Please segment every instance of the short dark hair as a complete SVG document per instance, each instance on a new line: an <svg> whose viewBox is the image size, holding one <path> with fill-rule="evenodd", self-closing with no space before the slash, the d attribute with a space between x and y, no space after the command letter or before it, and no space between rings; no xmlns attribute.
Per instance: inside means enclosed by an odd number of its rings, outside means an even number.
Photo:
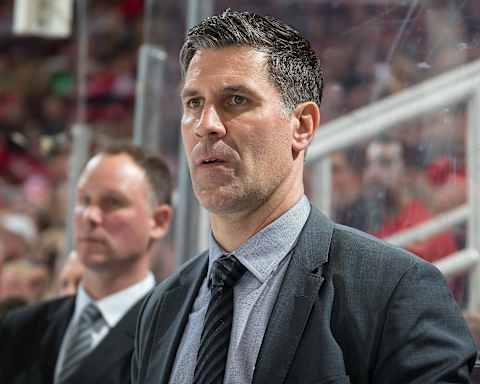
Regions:
<svg viewBox="0 0 480 384"><path fill-rule="evenodd" d="M138 166L143 170L150 185L153 196L153 204L171 204L173 187L173 180L168 166L165 160L159 155L150 152L146 149L136 145L128 143L111 144L99 150L95 155L116 155L125 154L129 156L134 162Z"/></svg>
<svg viewBox="0 0 480 384"><path fill-rule="evenodd" d="M319 59L309 43L299 31L279 20L269 16L261 16L254 13L233 11L228 9L222 14L206 18L199 24L190 29L180 53L180 61L183 77L185 77L190 62L197 51L201 49L212 48L223 48L232 46L249 47L264 53L267 59L267 70L272 81L279 91L285 108L290 112L300 103L313 100L319 107L321 102L323 86L323 73Z"/></svg>

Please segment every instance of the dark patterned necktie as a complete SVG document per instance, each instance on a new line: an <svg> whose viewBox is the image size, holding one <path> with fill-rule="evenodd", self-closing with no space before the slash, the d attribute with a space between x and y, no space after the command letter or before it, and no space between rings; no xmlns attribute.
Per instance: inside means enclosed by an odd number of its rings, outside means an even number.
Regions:
<svg viewBox="0 0 480 384"><path fill-rule="evenodd" d="M205 317L203 330L202 332L195 370L193 384L219 384L223 382L230 341L230 337L233 319L233 288L246 270L244 266L232 255L223 255L213 263L209 285L211 292L211 297Z"/></svg>
<svg viewBox="0 0 480 384"><path fill-rule="evenodd" d="M92 328L95 323L102 319L102 315L97 307L94 303L90 303L84 308L74 329L72 334L67 343L62 367L57 379L56 383L59 384L65 383L78 368L81 362L86 355L91 352L93 341Z"/></svg>

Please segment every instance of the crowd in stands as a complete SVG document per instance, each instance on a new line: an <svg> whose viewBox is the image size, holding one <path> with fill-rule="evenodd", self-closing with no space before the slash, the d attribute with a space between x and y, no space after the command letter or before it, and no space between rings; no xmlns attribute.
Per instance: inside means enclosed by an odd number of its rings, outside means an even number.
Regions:
<svg viewBox="0 0 480 384"><path fill-rule="evenodd" d="M62 260L66 258L64 240L68 188L67 181L71 140L70 129L76 118L77 41L75 35L66 39L47 39L36 37L20 37L12 34L13 0L0 3L0 213L0 303L6 307L57 295L61 287L58 276ZM323 123L476 59L480 53L480 2L434 1L423 5L418 2L271 0L241 2L241 7L280 17L298 27L312 40L324 63L326 82L322 107ZM174 101L179 79L177 55L185 28L186 7L179 2L167 1L150 13L149 28L145 28L144 0L97 0L89 3L89 49L87 93L87 122L92 127L95 140L107 137L128 137L132 134L138 50L143 41L161 45L168 54L165 98L158 103L169 101L160 125L170 153L166 153L174 170L178 135L179 102ZM398 127L390 136L403 150L404 178L401 186L414 204L395 206L391 214L403 214L407 223L417 223L466 202L465 134L467 117L464 105L455 105ZM383 160L369 158L372 143L362 143L355 147L332 155L334 200L333 218L386 238L404 225L382 213L383 223L375 222L372 206L378 206L378 197L369 202L368 187L376 177L371 170ZM429 249L410 247L429 261L437 260L465 246L464 227L443 234L442 250L431 253ZM174 266L172 245L164 243L154 266L158 278L164 277ZM228 1L216 1L214 12L233 5Z"/></svg>
<svg viewBox="0 0 480 384"><path fill-rule="evenodd" d="M39 37L14 35L12 29L14 1L6 1L0 4L0 42L2 49L0 60L0 302L6 306L36 301L59 293L62 289L58 277L65 254L65 219L67 210L68 192L67 184L71 143L70 127L76 121L77 105L77 91L76 87L78 44L75 35L65 39L47 39ZM142 42L143 14L144 5L142 0L104 1L90 2L88 9L88 21L89 47L87 93L87 122L94 127L96 137L128 137L131 133L135 88L135 76L138 48Z"/></svg>

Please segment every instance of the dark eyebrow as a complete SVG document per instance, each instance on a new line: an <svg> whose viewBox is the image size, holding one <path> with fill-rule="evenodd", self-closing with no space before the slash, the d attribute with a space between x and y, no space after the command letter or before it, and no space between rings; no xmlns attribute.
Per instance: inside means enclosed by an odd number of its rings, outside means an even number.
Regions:
<svg viewBox="0 0 480 384"><path fill-rule="evenodd" d="M221 91L223 94L242 93L252 94L255 92L252 92L249 88L242 85L231 85L223 88ZM180 95L182 99L189 97L196 96L200 95L199 94L199 93L196 89L192 88L187 88L183 90L182 91Z"/></svg>
<svg viewBox="0 0 480 384"><path fill-rule="evenodd" d="M236 93L238 92L243 93L247 93L251 94L252 92L250 89L244 86L240 85L231 85L233 86L228 86L223 89L223 93Z"/></svg>
<svg viewBox="0 0 480 384"><path fill-rule="evenodd" d="M188 89L183 89L180 95L180 96L183 100L184 98L198 95L198 93L195 89L191 89L187 88Z"/></svg>

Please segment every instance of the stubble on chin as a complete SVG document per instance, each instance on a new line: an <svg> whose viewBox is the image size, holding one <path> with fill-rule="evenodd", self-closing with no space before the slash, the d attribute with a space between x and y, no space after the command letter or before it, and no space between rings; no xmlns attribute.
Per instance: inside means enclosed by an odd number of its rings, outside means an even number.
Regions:
<svg viewBox="0 0 480 384"><path fill-rule="evenodd" d="M239 214L254 210L260 206L265 201L265 197L261 190L253 188L248 188L248 185L240 185L233 183L228 185L209 189L196 190L194 186L195 193L200 203L209 213L221 216L226 215Z"/></svg>

